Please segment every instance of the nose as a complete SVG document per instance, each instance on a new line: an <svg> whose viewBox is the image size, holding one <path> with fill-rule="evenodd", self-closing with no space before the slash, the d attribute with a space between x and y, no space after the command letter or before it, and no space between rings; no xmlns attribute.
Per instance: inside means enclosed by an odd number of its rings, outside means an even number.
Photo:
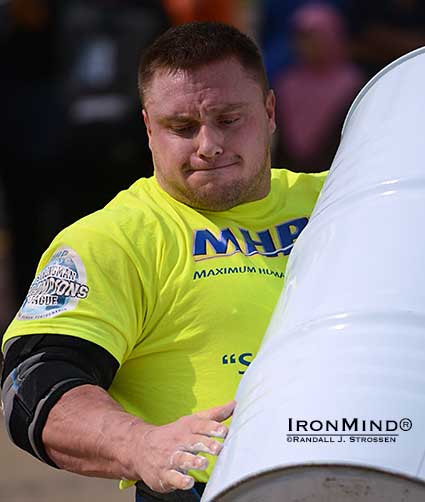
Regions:
<svg viewBox="0 0 425 502"><path fill-rule="evenodd" d="M215 128L211 126L207 125L202 125L199 130L197 140L198 140L197 151L198 156L202 158L212 159L222 154L223 152L223 134Z"/></svg>

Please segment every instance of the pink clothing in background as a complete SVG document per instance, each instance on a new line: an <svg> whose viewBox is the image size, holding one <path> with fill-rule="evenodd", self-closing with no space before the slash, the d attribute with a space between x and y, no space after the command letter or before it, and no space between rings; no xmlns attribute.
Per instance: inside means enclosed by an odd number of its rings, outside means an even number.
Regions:
<svg viewBox="0 0 425 502"><path fill-rule="evenodd" d="M299 52L298 62L279 77L276 87L276 93L278 97L277 116L283 145L289 160L299 166L324 161L330 140L329 135L335 135L345 113L364 81L363 73L348 59L348 43L343 18L335 8L322 4L310 4L298 10L293 17L293 37ZM326 169L331 166L319 166Z"/></svg>

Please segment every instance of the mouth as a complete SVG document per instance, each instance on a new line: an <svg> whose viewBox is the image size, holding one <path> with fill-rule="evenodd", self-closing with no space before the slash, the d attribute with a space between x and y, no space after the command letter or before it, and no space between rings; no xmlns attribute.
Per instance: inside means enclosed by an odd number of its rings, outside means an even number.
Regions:
<svg viewBox="0 0 425 502"><path fill-rule="evenodd" d="M188 173L201 172L212 172L230 168L238 164L237 160L232 162L229 162L224 164L214 165L212 165L208 167L203 167L195 168L191 167L188 169Z"/></svg>

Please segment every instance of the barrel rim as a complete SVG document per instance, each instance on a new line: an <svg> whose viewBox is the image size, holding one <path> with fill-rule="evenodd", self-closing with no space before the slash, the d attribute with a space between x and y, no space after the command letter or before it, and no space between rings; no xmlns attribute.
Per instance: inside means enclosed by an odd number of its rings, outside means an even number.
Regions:
<svg viewBox="0 0 425 502"><path fill-rule="evenodd" d="M267 477L271 475L291 471L327 469L350 469L358 471L369 472L391 478L396 478L397 480L409 482L425 488L425 480L397 471L384 468L378 468L372 465L359 464L355 463L341 463L311 462L309 463L296 464L292 465L276 467L255 473L240 479L214 495L214 497L206 499L206 502L220 502L221 498L230 494L237 488L251 481Z"/></svg>

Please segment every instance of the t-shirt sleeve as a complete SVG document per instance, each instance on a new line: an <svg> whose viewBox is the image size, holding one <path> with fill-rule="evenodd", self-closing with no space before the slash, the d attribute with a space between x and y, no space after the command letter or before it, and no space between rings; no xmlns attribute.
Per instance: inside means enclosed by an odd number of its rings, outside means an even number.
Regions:
<svg viewBox="0 0 425 502"><path fill-rule="evenodd" d="M90 226L75 224L61 232L41 258L35 278L21 307L5 334L3 344L10 338L29 334L52 333L74 336L96 343L108 351L122 364L129 355L141 335L144 305L142 283L138 270L127 249L113 237Z"/></svg>

